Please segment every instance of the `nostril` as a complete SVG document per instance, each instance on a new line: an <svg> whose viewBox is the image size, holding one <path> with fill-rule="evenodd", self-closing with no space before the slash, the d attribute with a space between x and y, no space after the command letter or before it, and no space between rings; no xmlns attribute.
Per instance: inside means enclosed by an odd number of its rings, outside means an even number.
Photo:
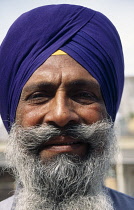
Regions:
<svg viewBox="0 0 134 210"><path fill-rule="evenodd" d="M70 120L67 125L69 126L78 124L79 122L74 120Z"/></svg>
<svg viewBox="0 0 134 210"><path fill-rule="evenodd" d="M46 124L51 125L55 127L60 128L60 126L56 123L52 121L50 121Z"/></svg>
<svg viewBox="0 0 134 210"><path fill-rule="evenodd" d="M77 125L80 123L75 121L75 120L71 120L66 124L65 124L62 126L58 125L56 122L50 121L46 124L51 125L55 127L56 128L60 129L66 127L75 126L73 125Z"/></svg>
<svg viewBox="0 0 134 210"><path fill-rule="evenodd" d="M62 127L71 125L78 124L78 123L72 120L66 124L62 126L58 125L58 123L51 121L50 120L47 124L51 125L58 128L62 128Z"/></svg>

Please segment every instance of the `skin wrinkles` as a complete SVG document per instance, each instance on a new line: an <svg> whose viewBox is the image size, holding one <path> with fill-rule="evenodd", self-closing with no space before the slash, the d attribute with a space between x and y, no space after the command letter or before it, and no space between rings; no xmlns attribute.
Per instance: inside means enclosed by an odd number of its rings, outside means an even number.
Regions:
<svg viewBox="0 0 134 210"><path fill-rule="evenodd" d="M27 82L24 87L21 95L16 114L16 122L25 128L45 124L50 124L58 126L63 127L69 124L81 124L83 123L88 125L103 119L106 118L107 114L104 102L101 94L100 87L96 79L91 76L88 71L84 69L84 68L68 55L57 55L55 56L50 56L33 74ZM40 155L42 159L49 158L60 153L70 153L76 155L82 156L86 155L87 149L87 144L82 144L80 145L68 145L54 146L41 151ZM72 141L69 136L60 136L58 141L56 138L56 142L61 141L63 142Z"/></svg>

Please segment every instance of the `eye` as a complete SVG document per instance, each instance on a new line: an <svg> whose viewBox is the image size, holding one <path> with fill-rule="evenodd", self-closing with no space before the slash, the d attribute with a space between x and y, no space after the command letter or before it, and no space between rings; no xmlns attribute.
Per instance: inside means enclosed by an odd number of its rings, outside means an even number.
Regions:
<svg viewBox="0 0 134 210"><path fill-rule="evenodd" d="M35 103L36 104L43 103L47 102L50 98L51 97L47 94L43 92L35 92L31 94L27 97L27 99L26 100L30 103Z"/></svg>
<svg viewBox="0 0 134 210"><path fill-rule="evenodd" d="M87 105L93 103L97 101L97 96L94 94L87 91L81 91L83 92L79 92L72 96L72 99L77 102L83 104Z"/></svg>

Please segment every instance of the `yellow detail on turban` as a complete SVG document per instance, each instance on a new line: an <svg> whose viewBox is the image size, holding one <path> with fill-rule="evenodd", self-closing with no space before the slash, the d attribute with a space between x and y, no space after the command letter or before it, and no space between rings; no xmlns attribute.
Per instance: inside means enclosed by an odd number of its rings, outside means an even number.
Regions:
<svg viewBox="0 0 134 210"><path fill-rule="evenodd" d="M51 55L66 55L68 53L65 53L65 52L61 50L58 50Z"/></svg>

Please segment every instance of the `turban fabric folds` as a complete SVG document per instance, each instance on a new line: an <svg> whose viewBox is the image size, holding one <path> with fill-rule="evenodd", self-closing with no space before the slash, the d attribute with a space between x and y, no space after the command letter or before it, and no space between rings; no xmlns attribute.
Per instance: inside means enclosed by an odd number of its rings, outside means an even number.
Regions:
<svg viewBox="0 0 134 210"><path fill-rule="evenodd" d="M30 77L38 67L44 63L47 58L59 49L67 53L86 69L99 83L108 114L111 116L114 122L120 102L123 88L124 78L124 65L122 48L119 36L113 24L102 14L93 10L81 6L62 4L60 5L50 5L37 8L23 14L13 23L8 32L0 47L0 114L7 130L9 131L12 124L15 120L16 111L22 89Z"/></svg>

